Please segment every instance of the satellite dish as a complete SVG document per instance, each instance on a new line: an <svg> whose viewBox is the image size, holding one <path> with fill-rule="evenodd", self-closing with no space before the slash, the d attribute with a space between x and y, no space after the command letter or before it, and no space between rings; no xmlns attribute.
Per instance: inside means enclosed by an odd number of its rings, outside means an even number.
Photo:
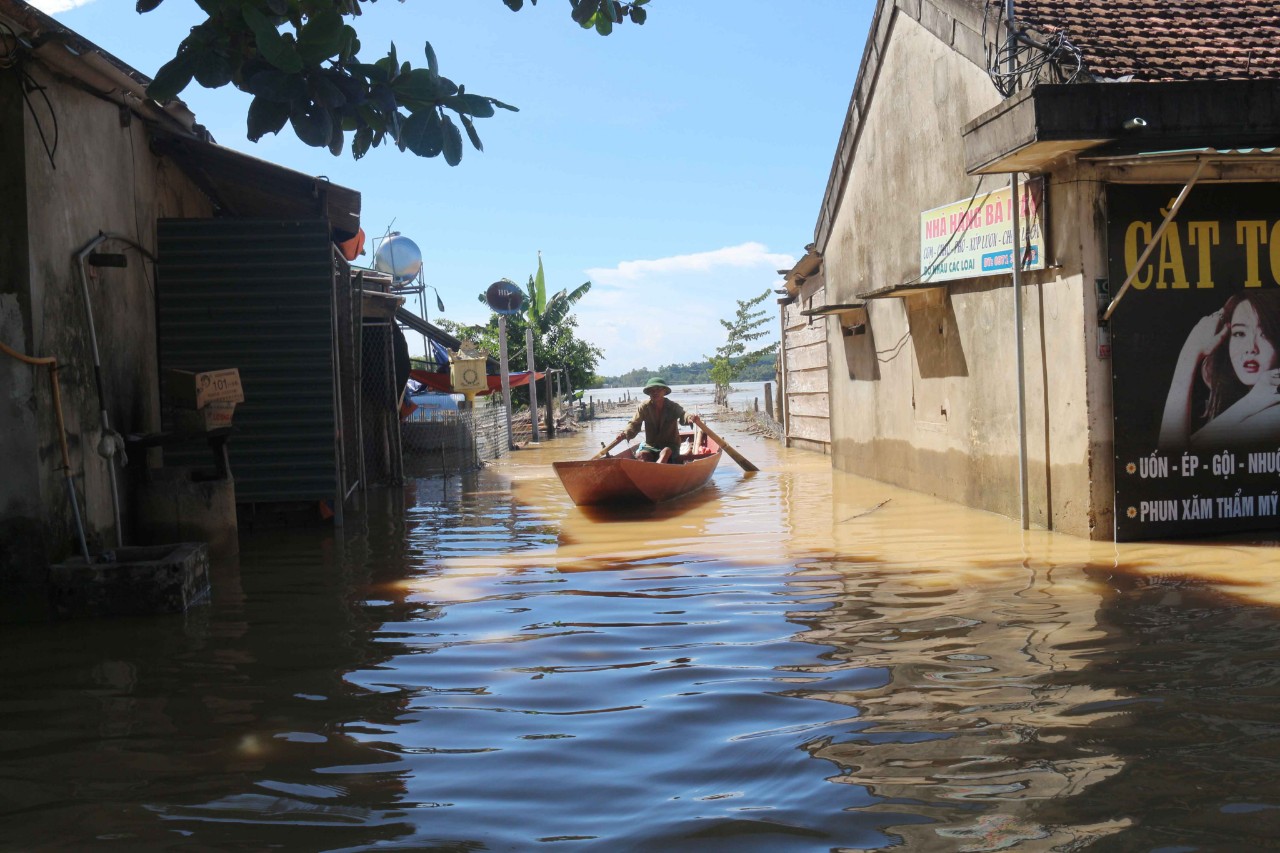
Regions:
<svg viewBox="0 0 1280 853"><path fill-rule="evenodd" d="M525 303L525 294L520 287L509 281L501 280L490 285L485 294L486 301L490 308L497 313L505 315L511 315L521 313Z"/></svg>
<svg viewBox="0 0 1280 853"><path fill-rule="evenodd" d="M391 275L397 284L412 280L422 268L422 257L420 249L411 239L396 233L381 242L375 254L374 269Z"/></svg>

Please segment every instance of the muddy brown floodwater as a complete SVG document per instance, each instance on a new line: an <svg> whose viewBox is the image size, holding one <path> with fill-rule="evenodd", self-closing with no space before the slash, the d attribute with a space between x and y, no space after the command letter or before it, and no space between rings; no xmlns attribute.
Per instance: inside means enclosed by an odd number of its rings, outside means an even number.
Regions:
<svg viewBox="0 0 1280 853"><path fill-rule="evenodd" d="M657 510L605 513L573 508L550 469L552 460L585 457L621 425L617 418L517 454L471 476L415 481L375 496L345 531L244 531L240 557L216 568L214 601L183 616L3 627L0 669L0 848L7 850L551 850L582 851L1071 850L1128 851L1255 850L1280 844L1280 595L1275 542L1110 545L1018 528L1017 522L832 471L826 457L787 449L724 423L720 431L763 470L748 477L726 457L707 489Z"/></svg>

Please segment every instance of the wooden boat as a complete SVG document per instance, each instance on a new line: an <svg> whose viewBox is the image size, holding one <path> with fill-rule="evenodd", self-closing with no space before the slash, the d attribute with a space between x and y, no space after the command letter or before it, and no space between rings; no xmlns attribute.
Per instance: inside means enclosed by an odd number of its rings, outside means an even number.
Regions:
<svg viewBox="0 0 1280 853"><path fill-rule="evenodd" d="M582 461L553 462L553 467L573 502L578 506L651 504L663 502L689 493L707 484L723 455L720 446L704 434L682 444L683 464L641 461L634 458L634 446L616 455Z"/></svg>

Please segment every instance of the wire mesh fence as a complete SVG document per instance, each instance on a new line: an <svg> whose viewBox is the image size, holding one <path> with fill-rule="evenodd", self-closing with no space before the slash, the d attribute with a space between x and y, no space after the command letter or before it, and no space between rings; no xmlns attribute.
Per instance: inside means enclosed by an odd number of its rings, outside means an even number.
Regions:
<svg viewBox="0 0 1280 853"><path fill-rule="evenodd" d="M362 393L361 426L362 462L366 486L392 485L402 480L400 434L397 425L399 421L399 399L396 371L396 330L391 320L366 317L362 329Z"/></svg>
<svg viewBox="0 0 1280 853"><path fill-rule="evenodd" d="M401 422L400 429L405 476L428 477L479 469L487 462L508 455L510 449L505 412L502 405L481 405L469 410L418 410Z"/></svg>

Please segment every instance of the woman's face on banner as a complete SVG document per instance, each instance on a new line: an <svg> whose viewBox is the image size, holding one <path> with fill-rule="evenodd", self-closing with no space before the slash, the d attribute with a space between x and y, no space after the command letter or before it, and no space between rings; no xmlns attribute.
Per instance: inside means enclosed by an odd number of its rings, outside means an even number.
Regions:
<svg viewBox="0 0 1280 853"><path fill-rule="evenodd" d="M1258 383L1265 373L1276 368L1276 348L1263 333L1256 310L1250 302L1242 301L1236 307L1232 315L1229 336L1229 349L1230 359L1238 379L1245 385L1252 386Z"/></svg>

